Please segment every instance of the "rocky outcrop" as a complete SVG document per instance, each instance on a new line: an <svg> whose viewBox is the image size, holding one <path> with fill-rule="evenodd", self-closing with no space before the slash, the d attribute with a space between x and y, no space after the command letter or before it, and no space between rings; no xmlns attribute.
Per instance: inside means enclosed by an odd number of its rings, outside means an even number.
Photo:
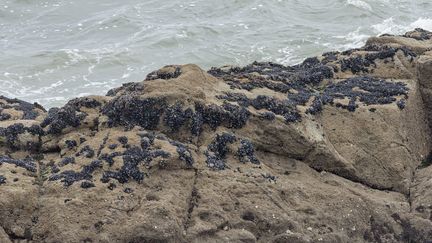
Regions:
<svg viewBox="0 0 432 243"><path fill-rule="evenodd" d="M106 96L88 96L69 101L64 107L47 110L36 104L0 96L0 242L25 240L37 242L354 242L432 242L431 144L432 104L432 33L418 29L401 36L383 36L370 39L364 47L343 52L329 52L294 66L256 62L244 67L226 66L205 71L194 65L167 66L149 74L143 82L129 83L109 91Z"/></svg>

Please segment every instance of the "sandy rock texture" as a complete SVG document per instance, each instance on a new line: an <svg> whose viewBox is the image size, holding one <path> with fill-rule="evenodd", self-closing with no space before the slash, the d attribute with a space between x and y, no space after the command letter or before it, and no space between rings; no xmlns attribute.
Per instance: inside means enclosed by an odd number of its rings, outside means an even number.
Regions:
<svg viewBox="0 0 432 243"><path fill-rule="evenodd" d="M0 96L0 242L307 242L432 242L432 161L431 148L432 104L432 33L417 29L402 36L386 35L369 39L365 47L341 52L329 52L294 66L255 62L245 67L226 66L205 71L193 64L168 66L150 73L143 82L129 83L109 91L106 96L88 96L70 100L64 107L45 110L42 106Z"/></svg>

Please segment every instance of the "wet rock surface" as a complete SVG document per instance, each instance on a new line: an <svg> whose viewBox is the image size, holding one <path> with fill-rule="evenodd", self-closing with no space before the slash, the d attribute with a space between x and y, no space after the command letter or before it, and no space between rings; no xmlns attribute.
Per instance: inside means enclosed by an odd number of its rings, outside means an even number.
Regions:
<svg viewBox="0 0 432 243"><path fill-rule="evenodd" d="M244 67L226 66L205 71L194 65L171 65L150 73L143 82L125 84L108 92L107 96L89 96L71 100L63 107L46 110L39 105L0 96L0 241L59 242L376 242L432 242L431 144L432 50L432 34L419 28L402 36L385 36L371 38L364 47L342 52L329 52L294 66L255 62Z"/></svg>

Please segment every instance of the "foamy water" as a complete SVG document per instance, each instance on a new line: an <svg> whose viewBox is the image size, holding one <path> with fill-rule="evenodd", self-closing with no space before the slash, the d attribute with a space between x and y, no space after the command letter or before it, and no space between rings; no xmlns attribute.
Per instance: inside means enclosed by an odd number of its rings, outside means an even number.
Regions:
<svg viewBox="0 0 432 243"><path fill-rule="evenodd" d="M288 65L297 63L309 56L332 50L340 50L362 46L368 37L386 33L400 34L417 27L432 30L432 2L428 0L254 0L247 1L233 0L210 1L144 0L126 0L122 1L106 0L91 1L85 0L48 0L44 1L22 0L2 0L0 4L0 94L42 104L48 107L63 105L69 98L91 94L105 94L107 90L125 82L140 81L151 71L167 64L195 63L205 68L227 64L244 65L254 61L272 61Z"/></svg>

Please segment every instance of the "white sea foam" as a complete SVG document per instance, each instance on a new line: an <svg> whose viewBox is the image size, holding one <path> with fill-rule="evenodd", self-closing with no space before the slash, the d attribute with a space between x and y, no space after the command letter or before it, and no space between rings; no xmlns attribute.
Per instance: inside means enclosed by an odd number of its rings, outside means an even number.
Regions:
<svg viewBox="0 0 432 243"><path fill-rule="evenodd" d="M278 53L282 56L278 58L277 57L276 61L284 65L289 65L294 63L295 57L294 53L295 53L293 48L289 47L285 47L280 49L279 48Z"/></svg>
<svg viewBox="0 0 432 243"><path fill-rule="evenodd" d="M413 22L409 24L398 24L394 17L386 18L382 22L372 25L372 30L375 35L390 34L399 35L416 28L422 28L426 30L432 31L432 18L420 18ZM334 37L336 38L344 40L345 44L337 46L337 44L334 48L341 50L360 47L365 44L366 40L371 36L367 33L368 29L366 29L359 27L354 31L350 32L346 35L340 35Z"/></svg>
<svg viewBox="0 0 432 243"><path fill-rule="evenodd" d="M402 34L415 28L422 28L426 30L432 31L432 19L430 18L420 18L413 22L407 25L399 24L396 22L394 17L389 17L391 18L386 19L382 22L374 25L372 25L372 27L375 33L379 35L384 34Z"/></svg>
<svg viewBox="0 0 432 243"><path fill-rule="evenodd" d="M372 9L371 5L364 1L360 0L347 0L346 3L346 4L354 6L358 8L364 9L370 11L372 11Z"/></svg>
<svg viewBox="0 0 432 243"><path fill-rule="evenodd" d="M432 18L419 18L414 22L410 24L410 29L415 28L422 28L429 31L432 31Z"/></svg>
<svg viewBox="0 0 432 243"><path fill-rule="evenodd" d="M335 38L341 39L344 40L344 44L337 46L334 47L337 49L342 50L346 49L355 48L362 46L365 42L369 36L369 35L362 33L362 28L360 27L354 31L350 32L346 35L335 36Z"/></svg>
<svg viewBox="0 0 432 243"><path fill-rule="evenodd" d="M52 83L51 85L32 90L31 92L35 94L46 94L46 93L51 91L58 87L59 87L63 85L63 81L61 80L59 81L55 82L57 83Z"/></svg>
<svg viewBox="0 0 432 243"><path fill-rule="evenodd" d="M373 31L378 35L385 34L401 34L405 32L410 28L407 26L400 25L395 22L394 17L391 17L384 20L380 23L373 25L372 26Z"/></svg>

